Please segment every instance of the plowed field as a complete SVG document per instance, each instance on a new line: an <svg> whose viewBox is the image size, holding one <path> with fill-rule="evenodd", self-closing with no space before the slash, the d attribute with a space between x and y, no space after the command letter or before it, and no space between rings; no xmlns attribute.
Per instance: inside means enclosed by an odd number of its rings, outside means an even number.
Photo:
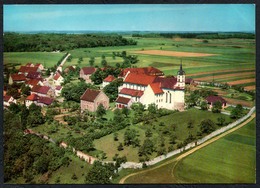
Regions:
<svg viewBox="0 0 260 188"><path fill-rule="evenodd" d="M135 51L133 52L138 54L153 55L158 55L165 56L182 57L197 57L214 56L219 54L198 53L188 52L166 51L160 50L145 50L143 51Z"/></svg>
<svg viewBox="0 0 260 188"><path fill-rule="evenodd" d="M255 82L255 79L254 78L252 79L238 80L237 81L227 82L229 85L237 85L247 83Z"/></svg>
<svg viewBox="0 0 260 188"><path fill-rule="evenodd" d="M223 78L238 77L244 75L251 75L249 74L255 75L255 72L243 72L245 73L241 73L227 74L214 76L214 79ZM213 76L209 76L207 77L197 78L194 80L205 81L211 81L213 78Z"/></svg>

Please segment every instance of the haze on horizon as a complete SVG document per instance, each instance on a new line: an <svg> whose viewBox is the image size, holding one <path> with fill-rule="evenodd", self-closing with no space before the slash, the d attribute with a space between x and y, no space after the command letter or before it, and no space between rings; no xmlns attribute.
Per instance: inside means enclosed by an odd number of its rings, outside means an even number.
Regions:
<svg viewBox="0 0 260 188"><path fill-rule="evenodd" d="M193 32L202 32L206 31L211 32L255 32L255 4L173 4L163 5L157 4L149 5L127 4L121 5L4 5L3 15L4 27L4 32L10 31L14 32L39 31L165 31L176 32L180 31Z"/></svg>

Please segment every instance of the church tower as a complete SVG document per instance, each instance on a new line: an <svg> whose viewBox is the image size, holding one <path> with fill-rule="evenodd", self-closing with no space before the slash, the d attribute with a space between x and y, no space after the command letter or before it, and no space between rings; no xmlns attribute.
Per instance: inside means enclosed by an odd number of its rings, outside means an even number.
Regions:
<svg viewBox="0 0 260 188"><path fill-rule="evenodd" d="M180 69L177 74L177 84L176 85L180 87L185 87L185 71L183 71L182 67L182 63L181 61L180 68Z"/></svg>

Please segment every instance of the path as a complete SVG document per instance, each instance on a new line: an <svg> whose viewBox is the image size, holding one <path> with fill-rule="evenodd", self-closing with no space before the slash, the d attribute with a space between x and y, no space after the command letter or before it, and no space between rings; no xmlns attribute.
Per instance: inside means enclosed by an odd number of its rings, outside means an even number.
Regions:
<svg viewBox="0 0 260 188"><path fill-rule="evenodd" d="M130 174L122 178L119 182L119 184L123 184L127 178L128 178L135 175L143 173L160 168L160 167L171 163L177 161L173 168L174 169L178 162L182 159L193 153L198 150L204 147L221 138L227 135L228 134L233 132L242 127L248 123L254 118L255 118L255 113L253 113L246 121L235 127L215 137L192 149L171 160L168 161L160 165L143 171ZM173 173L173 170L172 171Z"/></svg>

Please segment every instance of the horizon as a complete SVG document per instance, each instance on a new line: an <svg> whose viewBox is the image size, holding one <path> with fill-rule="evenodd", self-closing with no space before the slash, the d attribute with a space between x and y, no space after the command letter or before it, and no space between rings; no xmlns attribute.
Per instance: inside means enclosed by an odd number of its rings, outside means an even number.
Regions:
<svg viewBox="0 0 260 188"><path fill-rule="evenodd" d="M251 32L255 33L255 4L177 4L165 5L160 4L148 5L113 5L108 5L34 5L4 5L4 23L3 32L47 32L51 31L60 32L80 32L85 31L94 32L183 32Z"/></svg>

